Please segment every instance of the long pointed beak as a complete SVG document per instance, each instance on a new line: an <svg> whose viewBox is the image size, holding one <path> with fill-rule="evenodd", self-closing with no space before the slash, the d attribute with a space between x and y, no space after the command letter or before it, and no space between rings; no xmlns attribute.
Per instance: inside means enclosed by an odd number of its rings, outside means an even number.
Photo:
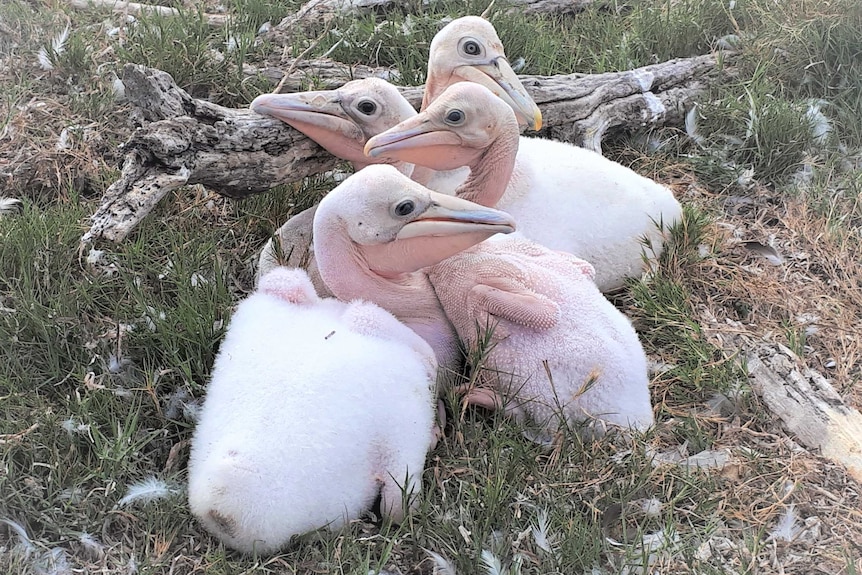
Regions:
<svg viewBox="0 0 862 575"><path fill-rule="evenodd" d="M512 69L505 57L499 56L486 63L467 66L461 66L456 69L456 74L466 80L479 83L487 87L496 95L508 103L516 113L519 123L537 131L542 128L542 115L540 110L527 92L520 80Z"/></svg>
<svg viewBox="0 0 862 575"><path fill-rule="evenodd" d="M365 155L372 158L403 159L403 155L397 153L409 149L448 145L453 146L460 146L462 142L459 136L453 132L445 129L440 129L428 121L417 116L401 123L369 139L364 148Z"/></svg>
<svg viewBox="0 0 862 575"><path fill-rule="evenodd" d="M335 156L355 162L365 160L362 150L365 142L365 136L361 128L346 114L341 106L341 97L337 90L314 91L286 94L266 94L259 96L252 101L250 108L257 113L279 119L305 134Z"/></svg>
<svg viewBox="0 0 862 575"><path fill-rule="evenodd" d="M396 236L398 240L420 237L437 237L463 234L486 233L490 235L497 233L510 233L515 231L515 221L509 213L479 205L457 197L432 192L432 205L414 220L405 225Z"/></svg>
<svg viewBox="0 0 862 575"><path fill-rule="evenodd" d="M307 121L313 114L323 116L332 116L344 119L349 119L340 106L340 100L336 90L330 91L315 91L285 94L263 94L254 99L250 105L251 109L259 114L266 115L279 119L287 123L296 120Z"/></svg>

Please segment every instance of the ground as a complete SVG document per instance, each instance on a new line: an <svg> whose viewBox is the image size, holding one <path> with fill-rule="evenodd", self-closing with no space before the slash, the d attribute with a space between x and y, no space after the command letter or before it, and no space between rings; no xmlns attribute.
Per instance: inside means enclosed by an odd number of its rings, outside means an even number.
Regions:
<svg viewBox="0 0 862 575"><path fill-rule="evenodd" d="M308 538L273 557L245 557L225 549L193 520L184 498L185 469L195 412L234 304L250 291L257 252L276 227L334 185L326 175L238 202L196 186L172 192L134 234L121 243L79 252L78 241L103 192L119 173L123 143L140 120L125 102L115 79L125 62L166 69L192 95L239 107L273 86L265 77L244 75L241 68L301 54L398 69L405 84L422 82L428 43L444 17L483 12L486 3L412 3L363 17L345 17L298 32L285 46L257 40L260 25L277 22L299 6L260 0L230 0L204 9L233 16L229 26L214 29L188 5L179 17L129 17L52 0L10 0L0 5L0 194L21 204L0 203L0 265L0 571L12 573L434 573L855 573L862 569L862 487L844 468L800 444L754 392L734 341L786 347L797 365L823 373L848 405L860 409L862 278L860 145L862 141L862 5L852 0L615 2L566 17L527 15L498 4L490 13L513 63L524 58L522 73L546 74L621 70L730 45L744 54L733 79L708 91L684 125L645 134L620 134L606 143L603 153L671 187L686 209L685 224L675 229L658 267L613 298L633 320L656 368L651 384L658 426L644 437L584 441L570 431L544 446L528 442L514 423L446 398L451 415L445 438L427 459L421 508L400 526L360 520L342 534Z"/></svg>

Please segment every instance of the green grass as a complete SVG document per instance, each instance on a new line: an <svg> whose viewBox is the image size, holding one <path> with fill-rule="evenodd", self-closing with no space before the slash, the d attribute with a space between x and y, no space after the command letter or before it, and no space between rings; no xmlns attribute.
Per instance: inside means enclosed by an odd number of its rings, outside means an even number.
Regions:
<svg viewBox="0 0 862 575"><path fill-rule="evenodd" d="M223 30L206 25L199 11L185 9L179 18L143 16L130 26L120 14L11 0L0 9L0 172L40 152L26 178L0 179L0 194L25 198L22 213L0 217L0 516L24 526L34 550L22 552L14 529L0 524L0 572L24 573L52 557L84 572L139 573L357 573L386 569L431 574L430 549L451 561L459 573L481 573L496 560L511 573L630 573L650 560L640 541L661 532L675 542L651 558L665 572L766 573L768 511L797 456L767 445L768 422L737 363L715 347L697 319L698 268L708 256L712 221L723 198L767 185L780 198L803 198L829 225L831 242L855 242L862 215L857 150L862 142L862 66L859 54L862 12L858 2L791 2L690 0L617 2L617 10L593 9L568 17L527 16L498 3L491 14L512 63L524 57L523 74L614 71L705 52L732 33L743 50L743 62L733 77L705 96L697 108L699 144L676 128L656 134L668 144L645 161L691 173L717 202L690 202L655 271L645 280L632 283L618 301L632 316L648 352L668 366L651 381L659 428L644 437L586 440L567 430L548 448L530 443L516 423L449 400L450 423L445 440L428 456L420 509L399 526L365 520L331 537L309 537L273 557L243 557L224 548L192 519L182 493L152 504L117 508L129 485L152 475L182 488L193 424L182 408L203 397L212 363L236 302L250 290L257 251L284 219L310 206L334 183L322 176L240 202L208 197L187 189L171 194L132 236L91 264L76 243L105 186L118 175L120 145L132 130L131 111L113 93L112 82L127 61L165 69L192 94L239 107L272 85L242 72L243 65L262 65L283 48L254 40L259 27L289 14L300 2L232 0L224 6L235 18ZM384 15L337 17L328 28L308 26L289 48L294 56L321 38L308 57L326 54L342 62L397 67L403 83L423 82L428 46L444 17L484 11L487 1L411 3ZM705 449L731 449L742 476L651 463L652 454L683 444L691 454ZM806 111L811 98L822 98L833 132L815 143ZM48 53L53 69L43 71L35 57L68 23L71 32L61 51ZM697 552L717 535L738 542L726 561ZM805 349L805 332L788 320L779 334L798 352ZM705 408L717 394L732 399L736 423ZM841 546L839 565L858 571L858 559ZM54 145L66 127L74 147L59 153ZM803 163L811 167L807 180L798 178ZM84 544L88 533L103 547Z"/></svg>

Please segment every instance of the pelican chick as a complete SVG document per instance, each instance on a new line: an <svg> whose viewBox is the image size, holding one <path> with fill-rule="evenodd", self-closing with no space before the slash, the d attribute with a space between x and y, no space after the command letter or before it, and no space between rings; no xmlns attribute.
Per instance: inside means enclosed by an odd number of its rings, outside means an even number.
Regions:
<svg viewBox="0 0 862 575"><path fill-rule="evenodd" d="M485 374L488 389L470 392L468 401L491 407L500 403L497 396L512 398L508 408L517 414L528 416L546 429L553 431L562 415L568 422L594 420L643 430L653 423L645 354L631 323L601 294L594 281L593 265L569 253L554 251L522 237L499 236L433 266L427 273L443 308L465 347L473 350L492 328L488 361L493 365ZM458 190L458 195L481 204L494 205L506 191L506 182L518 179L512 172L519 143L517 123L512 109L480 84L460 83L451 86L421 114L368 141L365 152L410 161L432 161L442 169L467 162L472 174ZM558 209L566 204L561 189L550 207ZM583 231L583 223L572 213L572 230ZM545 209L546 225L554 225L554 209ZM590 247L588 236L584 237L583 250Z"/></svg>
<svg viewBox="0 0 862 575"><path fill-rule="evenodd" d="M466 402L494 409L502 406L519 420L528 419L547 432L554 432L562 421L575 424L589 423L600 433L607 424L644 431L654 423L649 391L646 355L629 320L604 297L593 281L593 268L588 262L563 252L553 251L518 237L505 237L459 253L429 270L429 277L445 311L467 349L477 349L481 341L489 348L479 386L466 394Z"/></svg>
<svg viewBox="0 0 862 575"><path fill-rule="evenodd" d="M307 136L336 157L349 161L357 172L368 164L386 161L369 159L362 151L367 140L417 113L395 86L379 78L367 78L348 82L338 89L280 94L263 94L254 99L250 106L253 111L281 120ZM317 272L311 238L314 207L294 216L279 228L261 251L258 264L258 278L277 265L300 266L307 270L320 296L332 296ZM413 173L413 165L395 161L389 161L405 174ZM286 259L280 262L279 251Z"/></svg>
<svg viewBox="0 0 862 575"><path fill-rule="evenodd" d="M669 190L592 152L563 143L519 137L514 111L480 84L461 82L452 85L423 112L370 139L364 148L370 157L413 162L441 171L464 165L470 166L471 174L454 193L483 205L494 206L511 214L518 223L519 233L551 249L568 252L589 261L596 268L596 283L603 292L621 287L627 277L639 276L643 267L642 237L647 236L652 246L662 246L663 236L655 221L669 222L679 217L680 207Z"/></svg>
<svg viewBox="0 0 862 575"><path fill-rule="evenodd" d="M190 509L202 524L228 546L246 553L271 553L287 545L293 536L322 528L337 529L369 509L379 494L382 512L397 522L405 516L404 493L411 508L419 491L426 453L433 444L437 365L432 348L416 334L378 306L358 300L350 303L318 298L305 271L281 267L261 277L259 288L237 307L215 362L203 407L192 442L188 486Z"/></svg>
<svg viewBox="0 0 862 575"><path fill-rule="evenodd" d="M440 367L457 370L461 359L458 340L423 269L478 243L495 234L513 232L515 223L508 214L458 198L430 191L388 165L371 165L349 177L321 200L314 218L313 238L316 261L321 277L336 297L342 300L363 299L380 305L421 336L434 348Z"/></svg>
<svg viewBox="0 0 862 575"><path fill-rule="evenodd" d="M628 277L639 277L643 270L643 238L649 247L646 255L658 257L663 249L664 229L681 219L682 208L669 189L594 151L557 141L521 136L512 179L496 207L512 214L524 235L550 248L575 254L595 264L597 285L605 292L621 288ZM507 103L515 113L519 123L537 130L541 127L541 114L519 79L510 72L502 44L492 24L481 17L468 16L454 20L442 28L432 40L422 110L426 109L451 86L466 81L483 85ZM416 161L421 165L441 170L430 163ZM493 63L499 64L501 71L495 76Z"/></svg>

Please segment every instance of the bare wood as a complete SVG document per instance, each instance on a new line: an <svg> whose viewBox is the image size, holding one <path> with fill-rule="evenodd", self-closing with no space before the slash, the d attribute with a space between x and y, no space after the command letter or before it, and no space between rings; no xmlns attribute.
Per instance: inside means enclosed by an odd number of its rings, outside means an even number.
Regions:
<svg viewBox="0 0 862 575"><path fill-rule="evenodd" d="M862 414L845 404L841 397L825 377L812 369L802 366L797 355L781 344L766 342L754 342L739 334L732 342L724 341L724 347L745 358L752 388L759 395L769 411L777 417L786 431L792 434L800 443L809 448L819 450L822 456L844 466L856 480L862 481Z"/></svg>
<svg viewBox="0 0 862 575"><path fill-rule="evenodd" d="M605 7L608 3L602 0L510 0L509 4L513 5L512 11L516 10L520 13L531 14L547 14L568 15L575 14L582 11L591 6Z"/></svg>
<svg viewBox="0 0 862 575"><path fill-rule="evenodd" d="M287 16L265 33L267 38L275 43L285 45L299 30L306 34L308 26L324 26L336 17L351 14L384 13L400 6L396 0L309 0L294 13ZM551 14L564 15L577 13L593 5L604 7L608 4L605 0L510 0L513 6L510 10L528 14ZM426 5L436 0L425 0Z"/></svg>
<svg viewBox="0 0 862 575"><path fill-rule="evenodd" d="M281 183L298 180L333 167L338 162L315 143L283 123L243 109L231 109L193 98L177 87L168 73L129 63L124 69L123 80L129 98L151 123L135 131L124 147L126 155L121 178L107 189L101 204L91 219L91 227L81 238L82 244L104 239L116 242L122 241L168 192L182 185L200 183L231 197L242 197L267 190Z"/></svg>
<svg viewBox="0 0 862 575"><path fill-rule="evenodd" d="M259 76L267 79L275 86L281 84L279 92L288 93L310 89L323 90L336 88L351 80L372 77L376 77L397 83L399 76L397 70L379 67L378 68L362 65L349 65L327 58L314 59L308 60L292 58L285 58L278 65L260 68L250 65L244 65L243 73L248 76ZM285 75L285 70L290 70L289 74Z"/></svg>
<svg viewBox="0 0 862 575"><path fill-rule="evenodd" d="M135 131L124 147L126 158L122 177L109 188L82 241L92 242L100 238L120 242L168 191L184 184L201 184L224 195L239 198L265 191L276 185L298 180L335 167L337 160L299 132L280 122L243 109L230 109L194 98L178 87L168 73L129 63L124 67L123 80L127 97L149 123ZM599 149L603 136L610 130L662 126L682 122L686 106L719 74L716 54L656 64L631 71L596 75L522 76L522 81L543 112L546 128L539 134ZM390 74L390 70L350 67L327 60L298 63L285 85L299 88L310 75L325 79L322 84L314 84L315 88L333 88L352 78ZM399 88L414 107L419 108L423 87Z"/></svg>
<svg viewBox="0 0 862 575"><path fill-rule="evenodd" d="M71 7L78 9L86 9L91 7L106 8L110 8L113 12L137 15L146 14L159 14L163 16L178 16L180 13L177 9L166 6L139 3L120 0L66 0ZM210 26L218 27L222 27L227 23L228 16L220 14L204 14L203 17Z"/></svg>

